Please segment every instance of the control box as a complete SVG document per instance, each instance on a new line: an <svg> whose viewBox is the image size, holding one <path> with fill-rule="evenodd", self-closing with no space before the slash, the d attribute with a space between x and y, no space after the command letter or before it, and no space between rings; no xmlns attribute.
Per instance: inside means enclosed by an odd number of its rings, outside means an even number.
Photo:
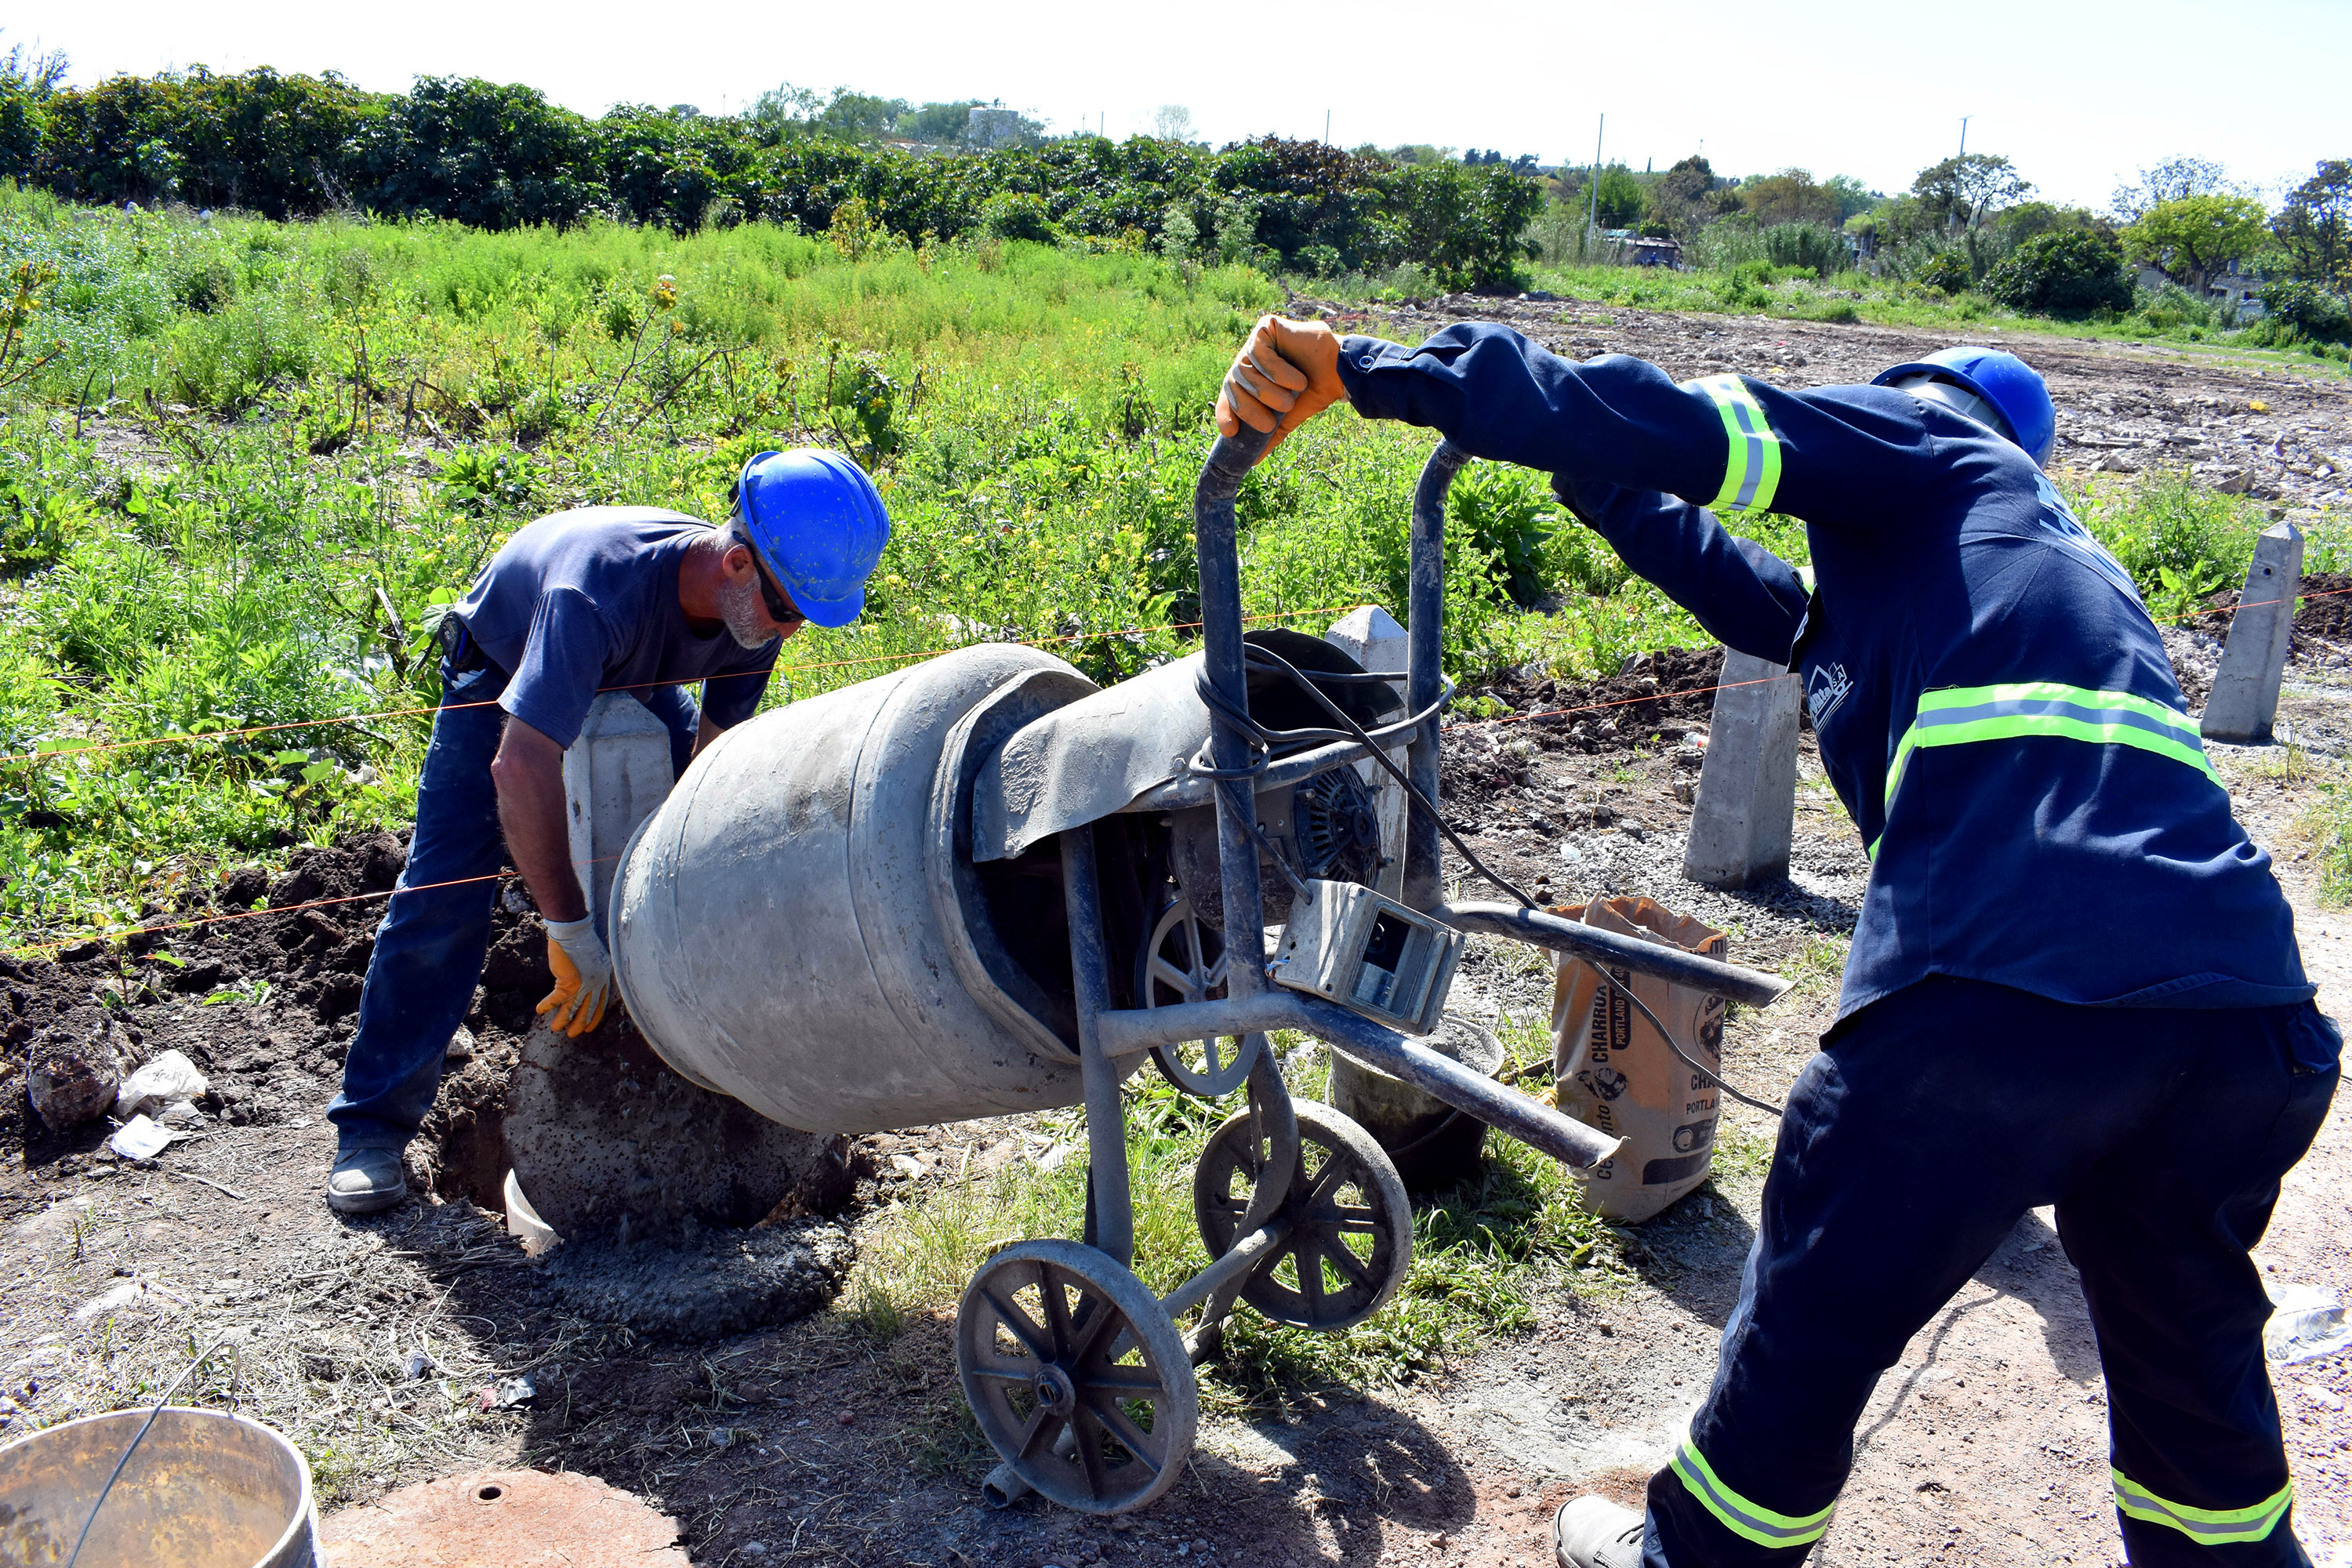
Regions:
<svg viewBox="0 0 2352 1568"><path fill-rule="evenodd" d="M1314 900L1295 901L1268 973L1276 984L1326 999L1406 1035L1424 1035L1437 1027L1465 939L1458 931L1366 887L1348 881L1309 880Z"/></svg>

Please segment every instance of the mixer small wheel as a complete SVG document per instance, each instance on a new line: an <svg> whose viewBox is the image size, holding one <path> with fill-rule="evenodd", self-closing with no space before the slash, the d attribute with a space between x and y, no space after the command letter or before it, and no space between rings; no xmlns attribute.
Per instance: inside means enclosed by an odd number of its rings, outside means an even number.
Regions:
<svg viewBox="0 0 2352 1568"><path fill-rule="evenodd" d="M1180 1478L1192 1446L1198 1415L1198 1384L1181 1337L1157 1299L1131 1271L1100 1250L1063 1239L1024 1241L1001 1251L982 1267L964 1293L955 1325L961 1382L983 1434L1023 1481L1053 1501L1088 1514L1114 1514L1141 1507L1160 1496Z"/></svg>
<svg viewBox="0 0 2352 1568"><path fill-rule="evenodd" d="M1294 1223L1286 1247L1252 1272L1242 1297L1270 1320L1295 1327L1334 1331L1362 1321L1386 1304L1405 1279L1412 1262L1412 1218L1406 1191L1389 1156L1364 1129L1328 1105L1295 1100L1300 1148L1278 1215ZM1211 1138L1196 1167L1193 1201L1200 1235L1213 1260L1228 1251L1272 1153L1247 1110L1232 1118Z"/></svg>
<svg viewBox="0 0 2352 1568"><path fill-rule="evenodd" d="M1180 895L1161 914L1138 959L1137 992L1145 1008L1223 998L1226 994L1227 955L1215 933L1197 921L1189 899ZM1229 1094L1245 1081L1265 1043L1262 1034L1240 1038L1218 1037L1153 1047L1153 1059L1171 1082L1187 1092L1213 1100Z"/></svg>

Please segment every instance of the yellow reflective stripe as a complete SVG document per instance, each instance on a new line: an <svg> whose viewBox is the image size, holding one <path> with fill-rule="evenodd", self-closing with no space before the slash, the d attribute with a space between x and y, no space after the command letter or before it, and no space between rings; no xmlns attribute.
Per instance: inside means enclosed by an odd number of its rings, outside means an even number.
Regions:
<svg viewBox="0 0 2352 1568"><path fill-rule="evenodd" d="M2265 1539L2284 1517L2294 1500L2291 1481L2270 1497L2249 1507L2231 1510L2200 1509L2163 1500L2111 1468L2116 1507L2127 1517L2176 1529L2200 1543L2212 1544L2257 1542Z"/></svg>
<svg viewBox="0 0 2352 1568"><path fill-rule="evenodd" d="M1886 778L1884 804L1889 811L1911 755L1917 748L2048 735L2101 744L2119 744L2168 757L2201 771L2219 786L2221 783L2203 750L2196 723L2185 714L2133 693L2088 689L2054 682L2016 682L1980 687L1943 689L1922 694L1914 721L1898 742Z"/></svg>
<svg viewBox="0 0 2352 1568"><path fill-rule="evenodd" d="M1715 401L1727 437L1727 467L1722 487L1711 504L1715 510L1763 510L1770 508L1781 473L1780 442L1760 405L1738 375L1727 374L1704 378L1693 384Z"/></svg>
<svg viewBox="0 0 2352 1568"><path fill-rule="evenodd" d="M1767 1547L1783 1547L1814 1542L1825 1532L1835 1507L1835 1502L1817 1513L1800 1517L1784 1515L1754 1503L1724 1484L1687 1438L1672 1459L1671 1467L1688 1490L1725 1527L1744 1539Z"/></svg>

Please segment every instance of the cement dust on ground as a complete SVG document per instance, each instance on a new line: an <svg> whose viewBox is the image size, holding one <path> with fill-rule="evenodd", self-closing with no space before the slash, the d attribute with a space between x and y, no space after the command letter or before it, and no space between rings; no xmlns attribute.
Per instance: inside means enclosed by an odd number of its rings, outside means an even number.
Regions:
<svg viewBox="0 0 2352 1568"><path fill-rule="evenodd" d="M1578 1490L1634 1499L1705 1388L1751 1234L1770 1121L1728 1110L1717 1179L1631 1236L1632 1284L1578 1293L1566 1281L1540 1285L1537 1329L1464 1350L1442 1374L1372 1390L1312 1387L1295 1394L1286 1421L1211 1420L1180 1488L1139 1517L1094 1521L1031 1502L1000 1513L979 1507L975 1438L953 1373L949 1321L932 1315L880 1342L840 1314L687 1345L598 1322L552 1293L486 1205L499 1173L504 1087L545 984L543 960L519 904L504 904L462 1060L455 1062L419 1151L427 1196L376 1220L336 1221L318 1199L332 1145L320 1112L333 1091L378 904L359 902L214 927L154 955L76 952L0 973L5 1087L21 1110L0 1133L0 1437L149 1394L218 1340L194 1384L205 1402L236 1405L289 1432L310 1456L330 1501L362 1502L434 1479L528 1467L582 1472L644 1499L677 1521L692 1562L1011 1566L1113 1563L1540 1565L1549 1509ZM1513 711L1450 731L1444 808L1484 858L1539 899L1567 902L1643 891L1732 935L1732 957L1801 981L1773 1008L1734 1013L1725 1060L1735 1082L1769 1100L1783 1092L1834 1009L1835 979L1867 871L1851 827L1807 752L1787 883L1725 896L1678 875L1706 697L1675 696L1714 684L1712 651L1662 655L1595 688L1507 676L1486 693ZM1857 1468L1817 1562L2113 1563L2118 1553L2105 1464L2105 1395L2077 1286L2044 1215L2030 1216L1882 1382L1858 1431ZM2126 453L2126 462L2261 447L2277 458L2246 484L2274 486L2284 505L2325 499L2306 458L2342 434L2344 396L2326 385L2096 350L2028 351L2091 415L2066 415L2082 449ZM2352 724L2346 644L2303 634L2282 717L2298 741L2292 772L2285 749L2225 750L2219 761L2250 830L2275 854L2324 1005L2352 1011L2352 917L2317 910L2296 819L2337 773ZM23 1114L22 1055L42 1031L114 1019L145 1052L179 1048L208 1073L201 1131L145 1167L100 1153L103 1126L58 1138ZM1882 331L1551 306L1536 325L1585 353L1624 348L1682 374L1758 362L1783 339L1793 382L1849 379L1935 344ZM2276 1372L2299 1497L2296 1521L2321 1563L2352 1561L2352 1357ZM1054 1127L1009 1120L859 1141L852 1237L943 1183L1021 1162L1068 1157ZM2270 1277L2352 1295L2352 1116L2340 1102L2311 1156L2291 1175L2259 1259ZM395 838L309 853L274 888L258 876L223 892L282 904L386 888L402 847ZM1523 952L1479 941L1454 996L1464 1011L1541 1020L1549 1006L1549 966ZM2217 642L2169 637L2194 701L2209 681ZM2102 427L2159 431L2153 445L2097 448ZM2271 401L2273 426L2241 421L2225 408Z"/></svg>

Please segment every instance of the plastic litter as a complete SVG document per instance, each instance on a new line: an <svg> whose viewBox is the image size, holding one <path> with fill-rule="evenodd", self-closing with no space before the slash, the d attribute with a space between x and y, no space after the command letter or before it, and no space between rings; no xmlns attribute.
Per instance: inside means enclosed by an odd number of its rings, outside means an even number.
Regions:
<svg viewBox="0 0 2352 1568"><path fill-rule="evenodd" d="M2352 1322L2347 1322L2345 1309L2332 1293L2311 1285L2273 1285L2269 1290L2275 1308L2263 1332L2266 1360L2285 1364L2315 1360L2352 1349Z"/></svg>
<svg viewBox="0 0 2352 1568"><path fill-rule="evenodd" d="M478 1396L478 1407L485 1411L506 1408L532 1400L536 1394L535 1380L529 1373L499 1380L481 1389Z"/></svg>
<svg viewBox="0 0 2352 1568"><path fill-rule="evenodd" d="M158 1125L144 1114L134 1116L108 1139L108 1147L121 1158L134 1161L152 1160L175 1141L179 1134Z"/></svg>
<svg viewBox="0 0 2352 1568"><path fill-rule="evenodd" d="M179 1050L165 1050L121 1080L114 1106L117 1115L126 1117L141 1115L160 1116L181 1102L193 1100L208 1091L208 1079Z"/></svg>

